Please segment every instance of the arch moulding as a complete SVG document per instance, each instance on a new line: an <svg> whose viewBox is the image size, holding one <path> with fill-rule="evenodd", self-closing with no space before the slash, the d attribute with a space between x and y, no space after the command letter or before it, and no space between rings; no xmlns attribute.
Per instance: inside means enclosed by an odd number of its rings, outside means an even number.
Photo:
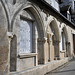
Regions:
<svg viewBox="0 0 75 75"><path fill-rule="evenodd" d="M69 42L69 38L68 31L66 24L62 23L61 26L61 30L65 29L64 30L64 32L66 37L66 41Z"/></svg>
<svg viewBox="0 0 75 75"><path fill-rule="evenodd" d="M44 28L45 30L44 25L44 23L40 14L35 5L34 5L30 3L25 3L27 4L24 4L19 8L15 11L14 15L11 22L11 29L10 29L12 33L13 31L13 27L15 19L19 13L23 10L28 9L33 13L35 14L33 14L37 21L39 26L41 29L40 29L42 32L44 38L45 33Z"/></svg>
<svg viewBox="0 0 75 75"><path fill-rule="evenodd" d="M48 17L50 18L48 21L46 29L45 36L47 36L47 31L48 27L52 22L52 26L56 32L54 33L56 33L57 41L60 41L60 34L59 27L57 21L57 19L52 16Z"/></svg>

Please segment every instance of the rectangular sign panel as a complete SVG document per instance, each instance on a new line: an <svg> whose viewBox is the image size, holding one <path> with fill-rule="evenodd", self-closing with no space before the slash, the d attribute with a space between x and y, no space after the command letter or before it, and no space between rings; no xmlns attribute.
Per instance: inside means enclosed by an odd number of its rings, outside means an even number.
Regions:
<svg viewBox="0 0 75 75"><path fill-rule="evenodd" d="M30 21L20 20L20 53L31 53L32 51L32 22Z"/></svg>

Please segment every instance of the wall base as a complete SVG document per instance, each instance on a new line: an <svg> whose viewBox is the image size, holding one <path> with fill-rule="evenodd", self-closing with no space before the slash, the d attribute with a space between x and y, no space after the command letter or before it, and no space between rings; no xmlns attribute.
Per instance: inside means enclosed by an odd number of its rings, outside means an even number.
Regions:
<svg viewBox="0 0 75 75"><path fill-rule="evenodd" d="M8 74L10 75L42 75L46 74L46 73L51 71L56 68L62 65L72 59L68 57L69 58L60 59L62 60L55 60L45 64L46 65L40 65L29 69L24 71L25 70L18 72Z"/></svg>

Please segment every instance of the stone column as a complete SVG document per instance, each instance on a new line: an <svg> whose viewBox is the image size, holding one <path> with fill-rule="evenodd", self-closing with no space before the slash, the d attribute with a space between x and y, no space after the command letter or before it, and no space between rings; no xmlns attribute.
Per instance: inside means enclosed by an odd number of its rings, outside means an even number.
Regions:
<svg viewBox="0 0 75 75"><path fill-rule="evenodd" d="M48 54L49 56L49 51L48 47L49 49L48 42L48 41L46 37L44 37L43 40L44 52L44 64L48 63L49 58Z"/></svg>
<svg viewBox="0 0 75 75"><path fill-rule="evenodd" d="M46 50L45 44L47 40L46 38L38 38L38 56L39 64L45 64L46 60L46 56L45 58L46 52L45 54Z"/></svg>
<svg viewBox="0 0 75 75"><path fill-rule="evenodd" d="M49 39L47 40L48 46L48 50L49 54L48 52L49 58L48 56L48 61L50 61L50 45L51 41Z"/></svg>
<svg viewBox="0 0 75 75"><path fill-rule="evenodd" d="M8 74L10 71L10 44L13 37L13 33L11 32L7 32L9 43L9 47L8 58Z"/></svg>
<svg viewBox="0 0 75 75"><path fill-rule="evenodd" d="M60 54L59 45L60 41L54 41L54 45L55 57L54 59L57 60L61 59L60 58Z"/></svg>
<svg viewBox="0 0 75 75"><path fill-rule="evenodd" d="M52 60L51 59L50 56L51 58L50 53L50 46L52 42L52 38L53 34L50 34L48 31L48 37L47 41L48 45L48 50L49 54L48 52L49 58L48 56L48 61Z"/></svg>
<svg viewBox="0 0 75 75"><path fill-rule="evenodd" d="M70 47L70 42L66 42L66 55L67 57L71 56L70 52L71 48Z"/></svg>

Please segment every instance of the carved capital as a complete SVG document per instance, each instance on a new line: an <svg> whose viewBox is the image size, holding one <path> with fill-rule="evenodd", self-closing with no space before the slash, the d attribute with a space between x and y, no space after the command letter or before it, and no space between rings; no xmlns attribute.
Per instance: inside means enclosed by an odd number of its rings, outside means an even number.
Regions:
<svg viewBox="0 0 75 75"><path fill-rule="evenodd" d="M13 33L11 32L7 32L8 37L12 39L13 37Z"/></svg>
<svg viewBox="0 0 75 75"><path fill-rule="evenodd" d="M61 42L59 41L54 41L53 43L56 45L57 45Z"/></svg>
<svg viewBox="0 0 75 75"><path fill-rule="evenodd" d="M52 36L55 34L47 32L47 39L48 37L47 41L49 44L52 40Z"/></svg>
<svg viewBox="0 0 75 75"><path fill-rule="evenodd" d="M45 37L43 38L38 38L38 42L44 42L44 44L47 40L47 38Z"/></svg>

